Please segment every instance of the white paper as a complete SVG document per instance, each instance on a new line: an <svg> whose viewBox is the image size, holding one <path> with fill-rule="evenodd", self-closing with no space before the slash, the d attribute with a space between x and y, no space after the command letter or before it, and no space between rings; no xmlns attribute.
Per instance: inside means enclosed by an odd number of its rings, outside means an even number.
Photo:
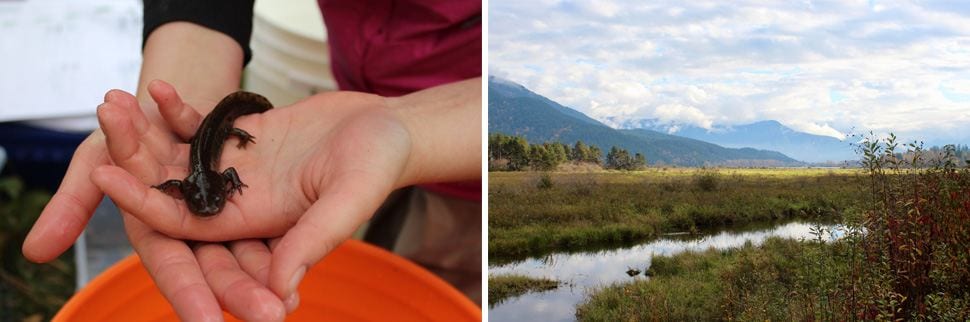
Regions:
<svg viewBox="0 0 970 322"><path fill-rule="evenodd" d="M136 0L106 0L84 1L54 0L32 0L20 1L0 0L0 121L45 119L84 116L89 118L76 118L87 124L108 90L115 88L133 92L136 87L141 59L141 40L142 18L141 2Z"/></svg>

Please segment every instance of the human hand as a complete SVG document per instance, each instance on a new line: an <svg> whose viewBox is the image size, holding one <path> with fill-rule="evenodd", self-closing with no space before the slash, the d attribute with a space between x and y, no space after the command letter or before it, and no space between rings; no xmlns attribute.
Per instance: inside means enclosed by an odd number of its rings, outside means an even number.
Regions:
<svg viewBox="0 0 970 322"><path fill-rule="evenodd" d="M151 229L126 213L124 217L126 231L134 248L163 293L172 303L182 320L219 320L223 316L218 303L227 303L230 311L237 316L255 318L272 317L274 309L272 298L279 302L267 289L263 295L235 291L247 284L238 283L234 292L222 292L217 300L213 293L213 288L208 287L201 266L212 267L211 271L231 282L238 279L238 272L232 272L231 266L225 265L226 259L225 252L214 250L209 246L198 247L195 253L182 241L169 238ZM83 231L103 195L100 189L89 180L90 173L98 166L111 164L103 132L97 129L83 141L76 150L63 180L57 191L45 208L25 240L22 251L27 258L36 262L46 262L52 260L69 248ZM231 253L239 258L240 265L248 270L258 272L264 267L257 266L264 253L249 240L231 243ZM147 102L144 106L145 121L157 128L159 133L172 133L154 105ZM126 93L115 90L105 93L105 102L123 102L135 106L139 105ZM252 274L265 285L269 270L262 269L262 274ZM278 315L282 318L282 304L276 304ZM233 310L233 306L245 308ZM267 293L271 299L264 298Z"/></svg>
<svg viewBox="0 0 970 322"><path fill-rule="evenodd" d="M59 188L45 207L25 239L22 249L24 256L32 261L40 263L51 261L68 249L83 231L103 196L102 192L89 178L92 171L99 166L112 164L105 143L105 136L99 128L91 134L77 147ZM146 120L165 133L171 132L153 104L145 104ZM105 94L104 101L117 101L127 93L113 89Z"/></svg>
<svg viewBox="0 0 970 322"><path fill-rule="evenodd" d="M250 246L258 252L248 266L271 268L252 270L243 265L232 267L234 254L242 265L241 255L218 250L227 266L238 271L240 266L254 278L260 271L269 276L266 281L255 280L271 287L292 308L297 300L295 289L307 269L345 239L370 216L392 189L405 184L401 177L410 153L410 135L395 113L384 106L385 100L379 96L357 93L329 93L315 96L289 107L238 118L234 125L255 136L256 142L241 150L227 142L220 158L222 167L235 167L242 181L250 187L229 199L220 215L204 219L192 215L184 204L149 186L174 178L183 179L188 173L188 145L146 122L141 110L129 104L107 104L99 110L99 119L106 134L112 158L119 166L99 166L90 178L109 195L120 207L161 233L156 236L208 241L222 241L249 238L277 238L272 253L264 246ZM158 95L153 91L162 113L179 137L186 138L194 134L202 118L192 108L178 102L163 103L167 99L177 101L177 95ZM215 292L217 287L210 279L209 283ZM198 264L204 264L200 255Z"/></svg>
<svg viewBox="0 0 970 322"><path fill-rule="evenodd" d="M193 321L218 321L222 319L222 307L235 316L245 320L282 321L286 307L295 308L297 299L292 299L285 305L267 288L269 248L261 241L247 240L233 242L228 245L197 243L192 247L185 242L157 232L123 210L123 217L128 237L149 273L182 320ZM150 121L142 114L137 101L129 94L119 91L111 95L99 109L99 119L102 123L119 111L135 111L143 117L127 124L124 135L134 135L159 139L171 134L171 130ZM184 104L175 93L174 88L164 83L152 83L148 88L166 119L178 120L183 116L169 112L180 111ZM116 155L123 152L117 149L120 145L108 145L109 155ZM114 127L105 127L112 131L120 130ZM122 162L121 166L133 166Z"/></svg>

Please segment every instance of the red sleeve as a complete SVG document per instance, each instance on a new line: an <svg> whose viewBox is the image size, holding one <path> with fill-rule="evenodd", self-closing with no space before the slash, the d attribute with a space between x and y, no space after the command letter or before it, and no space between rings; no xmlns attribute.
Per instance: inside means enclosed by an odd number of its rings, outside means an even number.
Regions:
<svg viewBox="0 0 970 322"><path fill-rule="evenodd" d="M481 76L482 46L481 1L455 0L420 0L402 1L368 0L349 1L339 0L318 0L327 26L333 74L341 89L369 92L385 96L398 96L438 85Z"/></svg>

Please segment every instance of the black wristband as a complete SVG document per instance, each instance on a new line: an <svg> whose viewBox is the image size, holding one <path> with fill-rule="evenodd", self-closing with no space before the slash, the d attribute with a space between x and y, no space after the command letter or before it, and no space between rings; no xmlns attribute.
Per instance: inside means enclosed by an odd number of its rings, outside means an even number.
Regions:
<svg viewBox="0 0 970 322"><path fill-rule="evenodd" d="M237 42L243 50L244 56L243 67L250 61L252 54L249 44L252 31L254 0L145 0L144 5L142 50L150 33L160 26L168 22L181 21L191 22L227 35Z"/></svg>

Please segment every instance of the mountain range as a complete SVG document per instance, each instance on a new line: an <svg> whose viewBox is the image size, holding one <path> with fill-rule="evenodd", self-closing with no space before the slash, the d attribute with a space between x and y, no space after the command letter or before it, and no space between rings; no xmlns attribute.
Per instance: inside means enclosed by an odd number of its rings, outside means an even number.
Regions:
<svg viewBox="0 0 970 322"><path fill-rule="evenodd" d="M730 126L715 126L710 129L684 124L664 123L654 119L629 120L621 121L609 119L620 128L630 129L644 128L674 135L686 137L734 148L748 147L758 149L778 151L797 160L815 163L829 162L834 163L858 159L850 142L837 139L833 137L805 133L796 131L774 120L762 121L750 124Z"/></svg>
<svg viewBox="0 0 970 322"><path fill-rule="evenodd" d="M686 166L720 165L727 166L795 166L804 164L780 152L747 147L741 148L730 148L688 137L672 135L648 128L628 129L614 129L582 113L533 92L523 86L510 81L492 76L488 80L488 93L489 133L500 133L523 136L531 143L551 142L555 141L570 144L579 141L598 146L606 152L614 145L634 153L643 153L650 164L670 164Z"/></svg>

